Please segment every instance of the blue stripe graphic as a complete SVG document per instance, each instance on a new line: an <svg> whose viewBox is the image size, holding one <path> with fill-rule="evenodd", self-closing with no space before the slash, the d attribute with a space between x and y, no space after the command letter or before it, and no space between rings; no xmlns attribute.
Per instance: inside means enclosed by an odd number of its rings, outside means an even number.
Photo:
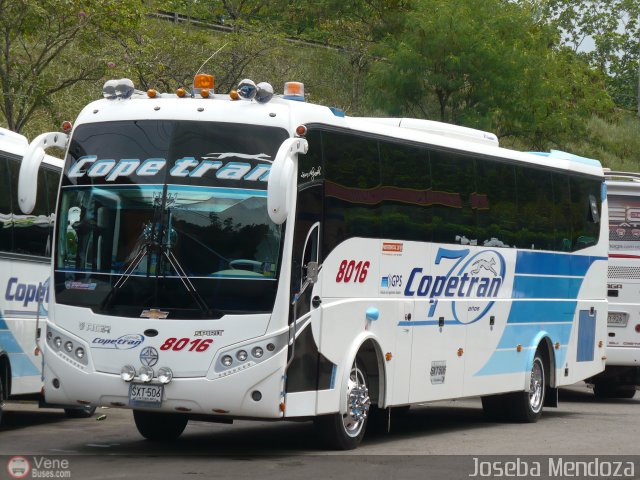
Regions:
<svg viewBox="0 0 640 480"><path fill-rule="evenodd" d="M569 323L544 324L530 325L524 325L515 323L507 325L497 348L513 348L519 345L523 345L528 346L533 338L541 331L546 331L554 345L557 341L562 345L568 344L573 324Z"/></svg>
<svg viewBox="0 0 640 480"><path fill-rule="evenodd" d="M548 277L540 277L516 276L514 280L512 299L553 299L576 298L584 278Z"/></svg>
<svg viewBox="0 0 640 480"><path fill-rule="evenodd" d="M11 365L11 369L12 377L36 376L40 376L40 370L36 368L28 357L25 353L16 353L12 354L9 354L9 360Z"/></svg>
<svg viewBox="0 0 640 480"><path fill-rule="evenodd" d="M528 251L517 251L515 274L549 275L570 276L584 276L590 267L595 261L602 260L606 260L606 257L599 257L575 255L556 253L548 253Z"/></svg>
<svg viewBox="0 0 640 480"><path fill-rule="evenodd" d="M577 301L525 301L521 300L512 302L510 313L507 322L510 323L527 323L550 322L572 322L574 317Z"/></svg>

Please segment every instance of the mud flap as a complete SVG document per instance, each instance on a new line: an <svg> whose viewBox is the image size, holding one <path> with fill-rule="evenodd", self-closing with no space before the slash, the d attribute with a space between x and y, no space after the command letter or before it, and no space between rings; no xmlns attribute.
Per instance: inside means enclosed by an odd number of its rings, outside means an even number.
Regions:
<svg viewBox="0 0 640 480"><path fill-rule="evenodd" d="M558 388L547 387L545 396L544 407L558 407Z"/></svg>

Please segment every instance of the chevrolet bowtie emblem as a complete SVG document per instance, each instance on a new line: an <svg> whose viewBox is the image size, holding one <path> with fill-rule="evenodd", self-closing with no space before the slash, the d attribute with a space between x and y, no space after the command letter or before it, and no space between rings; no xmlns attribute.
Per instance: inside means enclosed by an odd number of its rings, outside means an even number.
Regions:
<svg viewBox="0 0 640 480"><path fill-rule="evenodd" d="M170 312L160 310L158 309L146 309L148 310L143 310L141 314L140 315L141 318L160 319L164 319L168 317L169 313Z"/></svg>

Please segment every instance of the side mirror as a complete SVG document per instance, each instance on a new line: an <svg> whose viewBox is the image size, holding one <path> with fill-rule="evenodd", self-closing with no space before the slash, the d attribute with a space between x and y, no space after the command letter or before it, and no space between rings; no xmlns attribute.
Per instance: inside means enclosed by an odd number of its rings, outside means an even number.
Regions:
<svg viewBox="0 0 640 480"><path fill-rule="evenodd" d="M68 135L63 133L55 132L50 132L39 135L31 142L22 160L19 174L18 187L18 201L21 211L25 214L30 214L34 209L37 196L37 187L38 171L41 163L44 158L46 148L53 147L65 148L68 140Z"/></svg>
<svg viewBox="0 0 640 480"><path fill-rule="evenodd" d="M272 221L280 226L286 219L290 210L290 204L295 195L297 164L297 153L307 154L308 148L308 142L302 138L289 138L283 142L278 151L271 167L268 179L267 192L267 206L269 215Z"/></svg>

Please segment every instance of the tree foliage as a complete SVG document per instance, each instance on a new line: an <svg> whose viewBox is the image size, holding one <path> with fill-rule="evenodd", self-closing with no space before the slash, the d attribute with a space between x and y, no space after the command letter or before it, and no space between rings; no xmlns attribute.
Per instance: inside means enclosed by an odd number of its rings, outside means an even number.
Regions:
<svg viewBox="0 0 640 480"><path fill-rule="evenodd" d="M126 33L139 21L142 2L138 0L117 1L109 0L0 0L0 51L0 110L9 128L19 132L39 108L51 105L51 96L80 82L99 79L107 67L108 58L96 54L101 44Z"/></svg>
<svg viewBox="0 0 640 480"><path fill-rule="evenodd" d="M421 2L403 34L387 40L383 56L387 60L378 62L372 70L371 84L383 93L376 98L379 105L394 114L407 114L493 130L500 136L521 137L532 148L545 148L550 144L560 145L569 135L579 135L584 116L594 113L605 114L612 106L597 73L592 71L574 54L566 49L555 48L558 42L558 30L538 20L530 8L504 0L433 0Z"/></svg>

